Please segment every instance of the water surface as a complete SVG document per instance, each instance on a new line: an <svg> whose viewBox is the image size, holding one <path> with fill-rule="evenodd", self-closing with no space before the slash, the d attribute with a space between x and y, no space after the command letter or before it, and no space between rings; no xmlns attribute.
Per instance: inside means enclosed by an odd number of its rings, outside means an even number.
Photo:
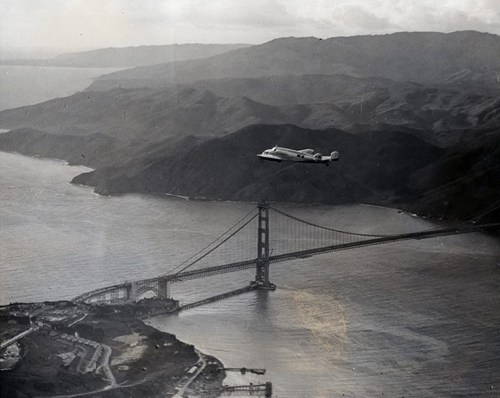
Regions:
<svg viewBox="0 0 500 398"><path fill-rule="evenodd" d="M95 77L116 71L121 69L115 68L83 68L34 66L0 65L0 86L1 90L0 99L0 110L35 104L55 98L67 96L84 89L90 85Z"/></svg>

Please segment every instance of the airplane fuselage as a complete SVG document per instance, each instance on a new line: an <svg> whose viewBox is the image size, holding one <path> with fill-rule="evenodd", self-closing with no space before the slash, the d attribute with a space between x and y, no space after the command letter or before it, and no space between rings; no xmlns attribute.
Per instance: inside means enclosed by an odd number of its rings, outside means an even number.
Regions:
<svg viewBox="0 0 500 398"><path fill-rule="evenodd" d="M323 156L319 153L314 153L314 150L310 149L298 150L275 146L274 148L268 149L257 155L260 159L270 161L280 162L285 161L289 161L306 163L327 164L338 159L338 152L336 151L332 152L330 156Z"/></svg>

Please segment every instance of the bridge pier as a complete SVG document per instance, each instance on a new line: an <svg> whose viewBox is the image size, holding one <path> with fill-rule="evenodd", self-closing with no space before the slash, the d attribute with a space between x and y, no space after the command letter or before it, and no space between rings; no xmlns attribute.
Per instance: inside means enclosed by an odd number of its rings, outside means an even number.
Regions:
<svg viewBox="0 0 500 398"><path fill-rule="evenodd" d="M130 283L130 284L126 286L126 299L127 301L136 302L137 300L137 287L135 283L133 282Z"/></svg>
<svg viewBox="0 0 500 398"><path fill-rule="evenodd" d="M276 286L270 282L269 277L269 205L266 203L260 203L258 206L259 213L258 220L258 232L257 251L256 274L255 283L260 289L271 290L275 290Z"/></svg>

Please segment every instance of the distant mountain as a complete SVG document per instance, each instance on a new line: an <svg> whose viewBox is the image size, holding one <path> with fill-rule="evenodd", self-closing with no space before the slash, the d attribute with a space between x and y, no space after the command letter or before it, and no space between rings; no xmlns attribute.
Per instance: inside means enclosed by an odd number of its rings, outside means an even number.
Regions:
<svg viewBox="0 0 500 398"><path fill-rule="evenodd" d="M230 78L249 78L290 74L302 75L306 74L325 75L345 74L358 77L377 77L400 81L453 85L461 85L470 89L493 90L500 91L500 36L472 31L462 31L447 34L439 33L399 33L377 36L336 37L324 40L313 38L287 38L277 39L260 45L239 49L203 60L194 60L137 68L105 75L100 78L91 86L92 90L105 90L115 87L159 87L171 84L190 83L200 80Z"/></svg>
<svg viewBox="0 0 500 398"><path fill-rule="evenodd" d="M141 46L135 47L111 48L106 48L79 52L65 53L49 59L32 60L20 59L7 60L3 59L1 63L14 64L24 64L48 66L81 67L91 67L104 68L102 67L125 68L158 64L204 58L224 53L236 49L250 46L246 44L173 44L171 45Z"/></svg>
<svg viewBox="0 0 500 398"><path fill-rule="evenodd" d="M83 66L100 67L129 67L149 65L206 58L233 50L250 46L246 44L198 44L180 44L115 48L108 48L72 53L62 54L54 58L53 62L59 65L74 66L85 67Z"/></svg>

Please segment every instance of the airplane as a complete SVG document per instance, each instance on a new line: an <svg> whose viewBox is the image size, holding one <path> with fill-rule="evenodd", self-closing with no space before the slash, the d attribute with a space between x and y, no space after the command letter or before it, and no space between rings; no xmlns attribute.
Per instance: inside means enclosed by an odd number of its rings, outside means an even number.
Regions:
<svg viewBox="0 0 500 398"><path fill-rule="evenodd" d="M295 150L276 146L274 148L268 149L257 155L260 159L264 160L280 162L285 161L289 161L307 163L325 164L327 167L330 162L339 160L339 155L338 151L334 151L328 156L323 156L319 153L313 153L316 152L312 149Z"/></svg>

